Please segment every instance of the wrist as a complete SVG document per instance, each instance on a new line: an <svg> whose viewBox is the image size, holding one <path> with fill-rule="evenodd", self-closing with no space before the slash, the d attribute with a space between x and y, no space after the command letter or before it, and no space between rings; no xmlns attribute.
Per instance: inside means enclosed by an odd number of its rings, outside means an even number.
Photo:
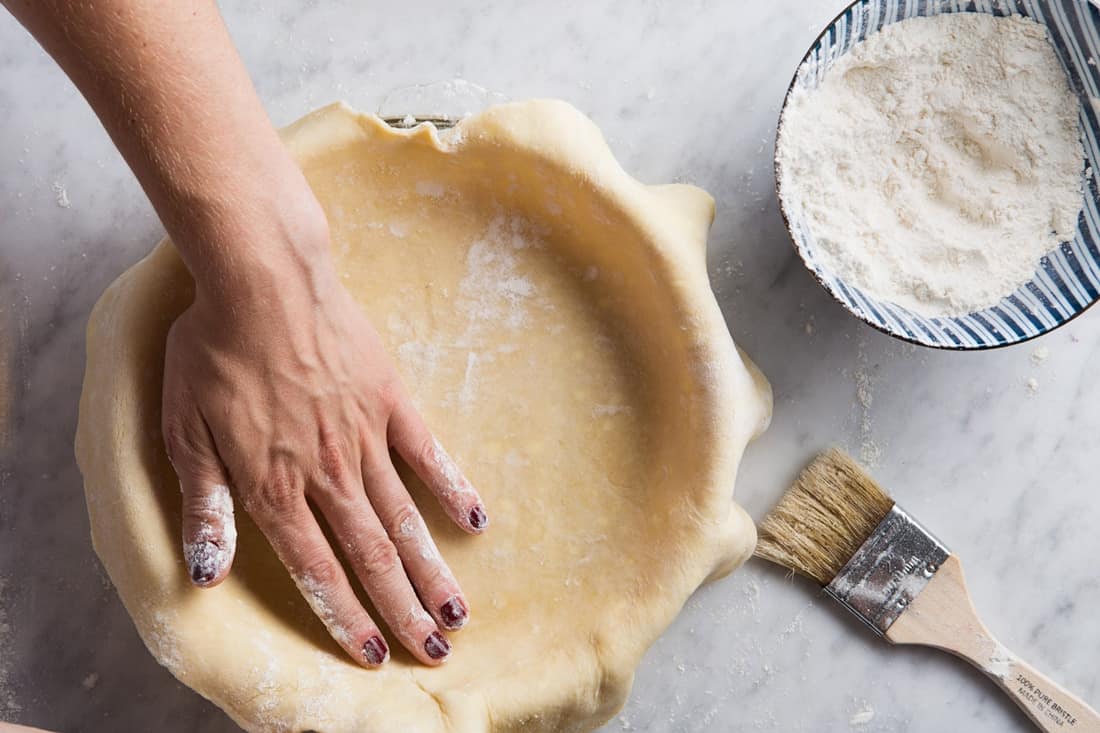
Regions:
<svg viewBox="0 0 1100 733"><path fill-rule="evenodd" d="M205 201L190 209L195 213L171 236L195 280L196 302L218 312L243 313L270 308L274 300L304 303L318 300L337 280L330 248L329 230L324 211L302 178L301 189L282 192L267 192L233 202Z"/></svg>

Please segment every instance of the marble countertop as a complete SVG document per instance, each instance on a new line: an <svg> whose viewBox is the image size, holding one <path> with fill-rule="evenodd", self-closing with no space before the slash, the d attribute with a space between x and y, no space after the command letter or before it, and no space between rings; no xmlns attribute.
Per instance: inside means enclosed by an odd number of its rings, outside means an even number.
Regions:
<svg viewBox="0 0 1100 733"><path fill-rule="evenodd" d="M843 6L840 0L535 3L465 2L358 3L346 1L244 0L223 3L229 25L274 120L281 125L334 98L373 111L393 87L460 77L515 98L559 96L587 112L602 127L625 168L646 182L690 181L714 193L718 206L709 259L714 286L736 339L758 362L775 386L776 408L772 429L748 451L736 495L760 519L811 454L835 442L868 460L884 485L965 559L976 604L1000 640L1093 703L1099 703L1100 509L1095 459L1100 428L1100 380L1088 375L1100 365L1100 313L1090 313L1035 343L979 354L942 353L907 346L858 323L828 297L797 261L776 207L771 162L775 120L789 76L818 30ZM80 478L72 450L88 311L105 286L160 238L160 227L141 191L80 96L18 25L0 12L0 368L12 401L0 411L0 717L65 731L236 731L221 711L181 686L147 654L91 551ZM1025 719L987 680L950 658L923 650L887 647L808 585L752 561L735 575L700 591L643 662L630 702L605 731L879 731L988 733L1030 729Z"/></svg>

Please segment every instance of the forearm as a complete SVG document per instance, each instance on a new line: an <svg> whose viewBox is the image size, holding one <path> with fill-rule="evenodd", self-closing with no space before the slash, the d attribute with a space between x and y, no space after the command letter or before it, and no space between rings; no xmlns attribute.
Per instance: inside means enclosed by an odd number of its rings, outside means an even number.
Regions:
<svg viewBox="0 0 1100 733"><path fill-rule="evenodd" d="M1 0L60 64L84 95L137 176L200 286L215 282L220 289L247 286L236 280L254 264L282 257L284 252L262 251L285 241L317 241L314 232L279 232L287 227L316 228L319 212L303 177L281 144L257 96L212 0ZM284 216L298 206L297 216Z"/></svg>

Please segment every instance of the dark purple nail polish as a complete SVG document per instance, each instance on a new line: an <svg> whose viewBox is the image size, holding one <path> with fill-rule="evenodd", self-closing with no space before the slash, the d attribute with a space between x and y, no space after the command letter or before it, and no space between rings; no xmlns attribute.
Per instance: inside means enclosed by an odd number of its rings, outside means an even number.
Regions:
<svg viewBox="0 0 1100 733"><path fill-rule="evenodd" d="M195 542L185 542L183 551L190 577L194 584L204 586L212 582L217 576L219 571L227 562L227 556L214 541L206 540L200 540Z"/></svg>
<svg viewBox="0 0 1100 733"><path fill-rule="evenodd" d="M367 640L363 645L362 652L365 659L369 664L377 666L383 664L388 657L389 652L388 647L385 642L381 637L376 635Z"/></svg>
<svg viewBox="0 0 1100 733"><path fill-rule="evenodd" d="M442 606L440 610L440 615L445 627L449 630L457 630L463 627L466 623L468 619L468 612L466 606L458 596L451 596Z"/></svg>
<svg viewBox="0 0 1100 733"><path fill-rule="evenodd" d="M425 642L425 651L430 658L436 660L442 659L448 656L451 651L451 645L447 639L442 636L439 632L432 632Z"/></svg>
<svg viewBox="0 0 1100 733"><path fill-rule="evenodd" d="M488 523L488 518L480 503L471 509L468 517L470 524L474 529L479 530L484 529Z"/></svg>
<svg viewBox="0 0 1100 733"><path fill-rule="evenodd" d="M213 581L217 574L211 569L200 564L196 563L191 567L191 579L196 584L205 585Z"/></svg>

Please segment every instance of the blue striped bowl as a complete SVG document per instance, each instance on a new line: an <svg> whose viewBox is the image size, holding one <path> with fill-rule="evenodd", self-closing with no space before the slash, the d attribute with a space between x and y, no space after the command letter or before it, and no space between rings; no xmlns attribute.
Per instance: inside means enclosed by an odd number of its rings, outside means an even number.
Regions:
<svg viewBox="0 0 1100 733"><path fill-rule="evenodd" d="M958 12L977 12L999 15L1022 14L1046 26L1058 56L1080 101L1079 121L1086 160L1081 164L1086 173L1084 202L1074 239L1061 245L1042 259L1033 279L992 308L958 317L926 317L889 302L877 300L833 275L818 262L813 236L805 222L795 215L802 207L785 197L782 186L776 183L781 209L796 248L806 264L832 296L865 322L891 335L921 345L947 349L979 349L1005 346L1032 339L1071 320L1100 298L1100 208L1097 201L1097 176L1100 171L1100 124L1097 113L1100 108L1100 67L1087 63L1091 56L1100 64L1100 11L1083 0L990 0L965 2L950 0L856 0L825 29L806 54L788 90L788 98L795 88L815 88L835 61L862 40L889 24L913 17ZM1097 108L1092 107L1091 98L1098 98Z"/></svg>

